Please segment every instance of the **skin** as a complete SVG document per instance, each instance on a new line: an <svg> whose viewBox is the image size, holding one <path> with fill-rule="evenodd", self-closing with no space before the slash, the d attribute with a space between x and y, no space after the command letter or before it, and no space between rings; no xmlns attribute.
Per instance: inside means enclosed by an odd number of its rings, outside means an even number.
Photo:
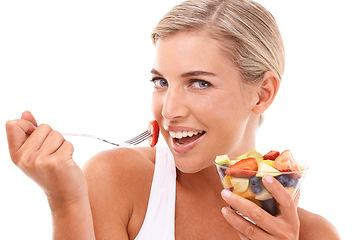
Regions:
<svg viewBox="0 0 360 240"><path fill-rule="evenodd" d="M298 198L293 200L279 182L269 176L263 178L263 184L273 195L279 204L281 215L273 217L251 202L228 191L223 191L213 162L216 156L225 153L236 156L242 154L255 148L255 131L261 114L272 104L279 87L279 81L272 72L267 72L262 82L255 85L246 85L242 83L242 78L233 65L218 47L218 42L208 37L207 32L187 33L179 33L159 40L156 46L156 56L152 72L154 82L153 105L153 113L160 126L161 132L174 157L177 169L175 220L175 239L340 239L336 231L330 223L321 217L297 207ZM134 239L139 231L145 216L153 175L155 159L155 150L150 148L116 149L100 153L88 161L82 172L72 160L73 147L62 136L47 125L38 126L30 113L25 112L20 120L14 120L7 123L7 129L10 153L15 164L42 187L46 193L53 213L54 229L54 239L130 239ZM206 131L192 148L176 147L168 131L191 130ZM256 225L251 224L228 207L230 205L254 221Z"/></svg>
<svg viewBox="0 0 360 240"><path fill-rule="evenodd" d="M6 127L10 155L13 161L22 171L39 185L44 191L48 199L52 214L54 230L53 239L75 239L75 235L80 239L95 239L94 232L92 228L93 223L88 195L86 179L80 168L76 165L72 158L73 150L72 144L64 139L59 132L53 130L49 125L43 124L38 126L34 118L30 112L23 112L21 119L8 121Z"/></svg>

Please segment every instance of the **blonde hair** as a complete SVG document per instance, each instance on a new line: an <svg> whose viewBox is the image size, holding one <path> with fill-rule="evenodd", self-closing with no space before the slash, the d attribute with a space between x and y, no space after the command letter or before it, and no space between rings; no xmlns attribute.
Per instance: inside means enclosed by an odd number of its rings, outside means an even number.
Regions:
<svg viewBox="0 0 360 240"><path fill-rule="evenodd" d="M210 36L219 41L221 49L229 56L244 78L246 83L253 83L260 82L267 71L271 71L275 73L280 81L284 70L285 54L282 39L276 22L272 14L259 4L250 0L190 0L182 3L171 9L160 21L151 34L152 39L154 46L160 38L170 36L180 31L199 31L204 30L208 32Z"/></svg>

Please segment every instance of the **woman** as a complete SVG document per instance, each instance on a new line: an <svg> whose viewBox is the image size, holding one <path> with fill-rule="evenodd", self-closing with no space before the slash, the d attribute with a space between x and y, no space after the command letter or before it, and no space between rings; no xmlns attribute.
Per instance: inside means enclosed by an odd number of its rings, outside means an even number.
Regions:
<svg viewBox="0 0 360 240"><path fill-rule="evenodd" d="M284 68L284 52L281 37L274 18L266 9L253 1L227 0L193 0L178 5L165 15L153 31L152 38L157 51L154 66L151 71L154 87L152 108L155 119L159 122L161 132L169 148L121 148L101 153L91 159L81 171L72 159L73 146L47 124L38 126L33 116L28 112L24 112L21 119L8 122L6 126L11 157L15 164L42 187L47 195L53 216L54 239L242 239L339 239L336 230L323 218L297 207L298 198L294 201L277 180L269 176L263 177L263 183L279 203L280 215L273 217L249 201L222 189L213 161L219 154L240 155L255 148L255 131L265 110L271 105L277 93ZM256 225L249 222L230 209L229 204L254 221Z"/></svg>

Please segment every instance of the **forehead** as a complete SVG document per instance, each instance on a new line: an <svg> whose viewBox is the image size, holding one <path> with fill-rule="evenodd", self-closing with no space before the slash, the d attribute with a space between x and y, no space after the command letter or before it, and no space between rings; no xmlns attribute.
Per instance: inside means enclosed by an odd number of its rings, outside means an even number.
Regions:
<svg viewBox="0 0 360 240"><path fill-rule="evenodd" d="M191 70L202 70L216 72L236 71L235 65L230 60L221 50L219 41L218 41L208 35L204 30L199 32L180 32L170 36L158 39L156 46L156 56L154 66L153 68L161 71L165 69L162 68L177 70L175 71L185 72Z"/></svg>
<svg viewBox="0 0 360 240"><path fill-rule="evenodd" d="M173 47L182 48L191 47L197 47L197 48L213 50L217 51L219 50L218 46L219 42L213 38L211 38L209 34L205 31L203 30L198 32L192 31L180 31L172 35L161 38L157 41L156 47L159 48L170 45Z"/></svg>

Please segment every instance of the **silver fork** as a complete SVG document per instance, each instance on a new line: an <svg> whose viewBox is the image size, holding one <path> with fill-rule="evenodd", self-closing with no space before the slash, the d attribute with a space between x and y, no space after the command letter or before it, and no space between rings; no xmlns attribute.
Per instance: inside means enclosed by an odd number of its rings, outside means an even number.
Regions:
<svg viewBox="0 0 360 240"><path fill-rule="evenodd" d="M121 142L117 143L111 142L105 139L92 135L88 134L76 133L62 133L62 135L67 136L75 136L86 137L96 139L112 145L119 146L123 146L136 145L144 141L149 138L152 134L148 131L145 131L140 134L126 141Z"/></svg>

